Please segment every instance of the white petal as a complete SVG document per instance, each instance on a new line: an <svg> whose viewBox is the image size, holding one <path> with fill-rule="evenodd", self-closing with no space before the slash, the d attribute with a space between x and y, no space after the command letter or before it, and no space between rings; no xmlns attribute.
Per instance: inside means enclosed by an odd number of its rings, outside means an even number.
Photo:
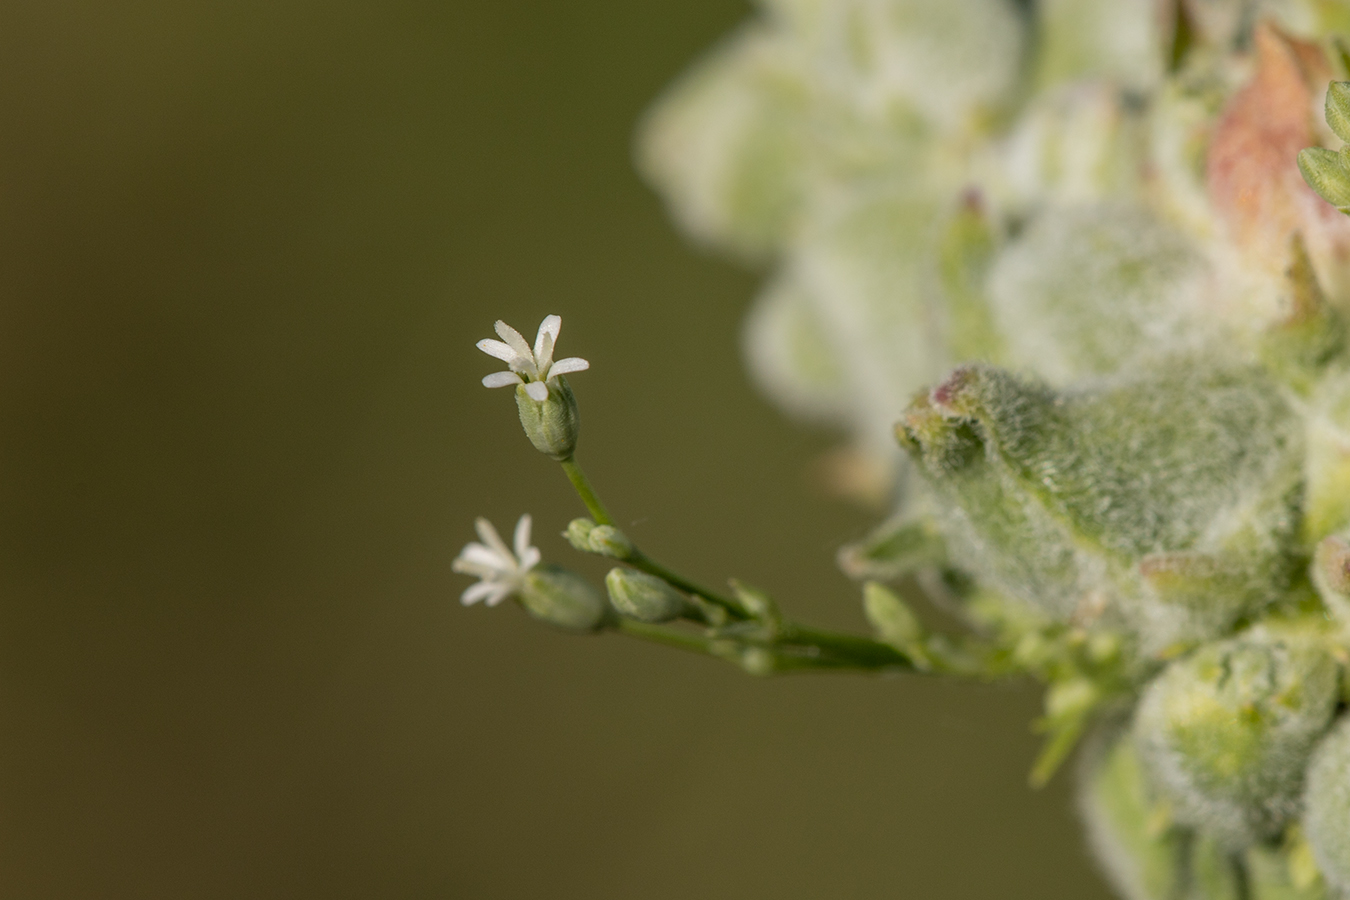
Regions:
<svg viewBox="0 0 1350 900"><path fill-rule="evenodd" d="M589 369L589 362L583 358L571 357L553 363L549 371L549 377L583 371Z"/></svg>
<svg viewBox="0 0 1350 900"><path fill-rule="evenodd" d="M508 547L504 543L491 523L483 517L478 517L475 522L475 527L480 537L487 546L504 560L513 558Z"/></svg>
<svg viewBox="0 0 1350 900"><path fill-rule="evenodd" d="M477 348L490 355L505 362L514 369L526 363L533 367L533 357L527 354L524 358L513 348L502 342L490 339L483 339L476 343Z"/></svg>
<svg viewBox="0 0 1350 900"><path fill-rule="evenodd" d="M518 573L526 573L541 561L541 553L536 547L526 547L524 552L520 555L520 559L518 567Z"/></svg>
<svg viewBox="0 0 1350 900"><path fill-rule="evenodd" d="M523 357L528 358L532 357L530 347L521 334L501 320L496 320L495 329L499 336L513 349Z"/></svg>
<svg viewBox="0 0 1350 900"><path fill-rule="evenodd" d="M486 598L486 605L490 607L494 607L507 597L511 595L515 590L514 586L507 584L498 584L495 591L491 595Z"/></svg>
<svg viewBox="0 0 1350 900"><path fill-rule="evenodd" d="M518 374L508 371L496 372L486 376L481 380L484 386L490 388L504 387L513 384L518 384L523 381Z"/></svg>
<svg viewBox="0 0 1350 900"><path fill-rule="evenodd" d="M463 548L456 561L482 568L495 572L507 571L514 566L514 558L504 559L495 551L479 543L471 543Z"/></svg>
<svg viewBox="0 0 1350 900"><path fill-rule="evenodd" d="M550 315L545 317L541 323L536 340L536 355L538 355L537 348L541 346L543 335L547 334L550 335L552 343L556 345L560 333L561 321L560 317L556 315Z"/></svg>
<svg viewBox="0 0 1350 900"><path fill-rule="evenodd" d="M528 513L522 515L518 521L513 538L514 549L517 559L523 558L530 546L532 519Z"/></svg>
<svg viewBox="0 0 1350 900"><path fill-rule="evenodd" d="M469 575L484 581L496 581L502 577L502 572L500 568L495 566L490 568L460 559L452 561L452 570L457 573Z"/></svg>
<svg viewBox="0 0 1350 900"><path fill-rule="evenodd" d="M536 381L525 384L525 389L528 395L537 402L542 402L546 400L548 396L548 390L547 385L543 382Z"/></svg>
<svg viewBox="0 0 1350 900"><path fill-rule="evenodd" d="M541 378L546 379L549 367L552 363L554 344L554 339L552 335L541 330L535 353L535 364Z"/></svg>
<svg viewBox="0 0 1350 900"><path fill-rule="evenodd" d="M481 581L472 585L465 590L461 596L461 601L463 605L472 605L497 592L501 585L485 581Z"/></svg>

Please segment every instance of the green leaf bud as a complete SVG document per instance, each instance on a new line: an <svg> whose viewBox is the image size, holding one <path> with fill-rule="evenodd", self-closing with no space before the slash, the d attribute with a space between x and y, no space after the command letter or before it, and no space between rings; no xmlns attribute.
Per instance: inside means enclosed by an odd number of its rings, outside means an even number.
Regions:
<svg viewBox="0 0 1350 900"><path fill-rule="evenodd" d="M1350 82L1331 82L1327 90L1325 105L1325 120L1335 135L1343 141L1350 142Z"/></svg>
<svg viewBox="0 0 1350 900"><path fill-rule="evenodd" d="M1173 663L1146 688L1136 712L1133 734L1153 784L1172 805L1177 821L1200 829L1233 850L1274 837L1299 809L1304 767L1314 744L1330 722L1338 699L1340 669L1317 632L1290 627L1277 630L1262 625L1233 639L1204 646L1190 656Z"/></svg>
<svg viewBox="0 0 1350 900"><path fill-rule="evenodd" d="M617 567L610 570L606 576L605 581L611 604L624 616L648 623L660 623L681 617L692 610L686 598L661 578L638 571Z"/></svg>
<svg viewBox="0 0 1350 900"><path fill-rule="evenodd" d="M612 525L597 525L591 520L585 517L572 520L563 535L573 547L579 551L595 554L621 560L628 560L634 555L635 547L625 535Z"/></svg>
<svg viewBox="0 0 1350 900"><path fill-rule="evenodd" d="M555 566L547 565L533 569L525 578L517 594L522 606L534 617L568 631L593 632L606 625L609 617L608 607L603 598L591 585L578 575Z"/></svg>
<svg viewBox="0 0 1350 900"><path fill-rule="evenodd" d="M1308 768L1303 820L1306 837L1320 871L1326 881L1342 892L1350 892L1350 718L1343 717L1334 728L1317 746Z"/></svg>
<svg viewBox="0 0 1350 900"><path fill-rule="evenodd" d="M1342 212L1350 212L1350 167L1343 153L1315 147L1301 150L1297 157L1297 163L1305 181L1322 198Z"/></svg>
<svg viewBox="0 0 1350 900"><path fill-rule="evenodd" d="M570 459L574 454L578 436L579 424L578 410L574 395L564 376L558 376L548 381L548 397L541 402L529 397L524 384L516 386L516 394L519 416L523 429L536 449L558 461Z"/></svg>

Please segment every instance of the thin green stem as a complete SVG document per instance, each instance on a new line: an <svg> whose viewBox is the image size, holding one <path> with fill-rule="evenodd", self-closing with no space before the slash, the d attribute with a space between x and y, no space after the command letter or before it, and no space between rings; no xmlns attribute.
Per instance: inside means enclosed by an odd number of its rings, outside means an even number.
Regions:
<svg viewBox="0 0 1350 900"><path fill-rule="evenodd" d="M607 511L585 475L572 456L559 462L572 485L597 524L614 526L615 522Z"/></svg>
<svg viewBox="0 0 1350 900"><path fill-rule="evenodd" d="M816 648L821 652L823 658L837 660L853 667L864 669L899 668L914 671L918 668L909 657L887 644L858 636L822 630L784 622L779 631L778 642L783 644Z"/></svg>
<svg viewBox="0 0 1350 900"><path fill-rule="evenodd" d="M834 670L875 671L887 668L913 670L912 662L891 648L847 636L811 631L811 635L823 640L809 642L771 643L739 640L733 637L701 635L670 627L620 618L615 626L618 631L636 638L736 663L757 674L773 674L807 670ZM853 652L841 652L846 646ZM858 644L871 645L861 649ZM752 664L751 657L759 653Z"/></svg>
<svg viewBox="0 0 1350 900"><path fill-rule="evenodd" d="M620 618L615 626L617 630L630 636L676 648L707 655L717 656L712 649L712 639L705 636L675 629L624 618Z"/></svg>

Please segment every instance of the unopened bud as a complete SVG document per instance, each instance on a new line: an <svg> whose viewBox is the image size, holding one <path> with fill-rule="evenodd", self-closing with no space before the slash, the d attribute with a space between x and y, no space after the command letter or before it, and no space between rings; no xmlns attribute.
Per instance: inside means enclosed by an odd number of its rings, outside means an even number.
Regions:
<svg viewBox="0 0 1350 900"><path fill-rule="evenodd" d="M516 397L520 421L525 432L536 449L558 461L569 459L573 456L578 438L579 424L578 410L574 395L564 376L558 376L547 381L548 395L544 401L537 401L530 397L523 384L516 387Z"/></svg>
<svg viewBox="0 0 1350 900"><path fill-rule="evenodd" d="M896 429L902 443L935 491L962 511L943 522L952 558L968 559L983 584L1029 603L1061 621L1084 618L1084 597L1094 597L1092 617L1120 617L1149 656L1177 643L1209 639L1225 632L1240 615L1259 607L1289 578L1288 561L1304 454L1297 419L1276 385L1262 370L1196 354L1090 388L1065 393L987 365L965 365L908 408ZM1147 564L1125 579L1111 574L1122 561Z"/></svg>
<svg viewBox="0 0 1350 900"><path fill-rule="evenodd" d="M677 618L690 611L691 607L682 595L662 579L642 572L617 567L610 570L605 579L606 587L612 604L623 616L649 623L661 623Z"/></svg>
<svg viewBox="0 0 1350 900"><path fill-rule="evenodd" d="M632 543L625 535L612 525L596 525L592 520L585 518L577 518L570 522L564 536L573 547L582 552L586 552L621 560L626 560L632 557L635 549Z"/></svg>
<svg viewBox="0 0 1350 900"><path fill-rule="evenodd" d="M1173 805L1177 821L1201 829L1234 850L1274 836L1298 810L1304 770L1310 751L1331 720L1338 698L1339 669L1315 631L1273 630L1260 626L1236 638L1206 646L1171 665L1146 688L1137 711L1134 729L1139 749L1155 785Z"/></svg>
<svg viewBox="0 0 1350 900"><path fill-rule="evenodd" d="M526 576L518 594L521 603L530 614L539 619L566 630L580 632L593 632L602 627L608 617L607 607L601 595L588 583L578 575L555 566L543 566L532 571Z"/></svg>
<svg viewBox="0 0 1350 900"><path fill-rule="evenodd" d="M775 626L780 617L778 607L770 595L759 589L748 585L735 579L731 579L729 583L736 598L740 602L742 609L755 619Z"/></svg>

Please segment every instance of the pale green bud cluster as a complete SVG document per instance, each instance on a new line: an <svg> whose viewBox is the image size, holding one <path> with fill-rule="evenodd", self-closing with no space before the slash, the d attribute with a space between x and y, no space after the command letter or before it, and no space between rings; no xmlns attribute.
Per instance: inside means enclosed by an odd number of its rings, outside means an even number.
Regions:
<svg viewBox="0 0 1350 900"><path fill-rule="evenodd" d="M570 522L564 536L573 547L579 551L596 554L619 560L627 560L635 554L635 548L632 542L613 525L598 525L589 518L577 518Z"/></svg>
<svg viewBox="0 0 1350 900"><path fill-rule="evenodd" d="M1083 788L1094 845L1127 898L1330 898L1329 887L1350 896L1350 744L1338 715L1343 661L1350 658L1350 234L1350 77L1350 0L761 0L762 12L672 88L644 124L640 163L689 234L771 270L746 319L745 349L753 376L793 415L845 429L854 449L892 471L891 516L872 533L840 551L840 568L865 584L864 609L878 637L922 670L990 675L1025 672L1046 682L1045 749L1032 780L1044 781L1083 734L1098 729ZM904 598L920 593L969 620L976 639L929 633ZM568 531L575 546L595 552L595 536Z"/></svg>

